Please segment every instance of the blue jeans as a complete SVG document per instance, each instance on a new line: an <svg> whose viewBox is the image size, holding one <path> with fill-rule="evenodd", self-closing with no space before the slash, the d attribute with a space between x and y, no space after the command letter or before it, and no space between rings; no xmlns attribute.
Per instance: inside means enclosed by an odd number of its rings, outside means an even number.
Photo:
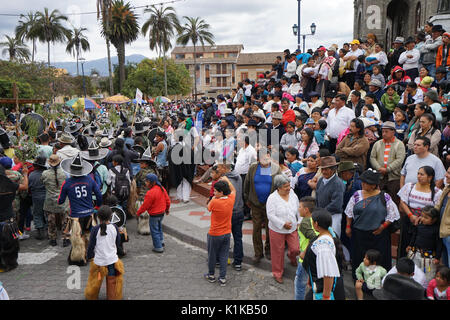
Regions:
<svg viewBox="0 0 450 320"><path fill-rule="evenodd" d="M244 215L243 212L239 212L241 213L236 214L236 218L234 215L232 218L232 232L234 245L233 252L233 256L234 262L232 262L236 265L240 265L242 263L244 252L243 254L242 232L242 227L244 219Z"/></svg>
<svg viewBox="0 0 450 320"><path fill-rule="evenodd" d="M157 249L162 249L164 241L163 236L162 225L162 221L164 216L156 217L150 216L149 223L152 239L154 248Z"/></svg>
<svg viewBox="0 0 450 320"><path fill-rule="evenodd" d="M207 237L208 259L208 275L215 275L215 269L216 261L219 261L220 265L220 274L218 278L225 279L226 275L226 271L229 251L231 234L227 234L219 236L212 236L208 234Z"/></svg>
<svg viewBox="0 0 450 320"><path fill-rule="evenodd" d="M443 259L444 264L448 267L450 267L450 236L442 239L443 240L444 248L442 257Z"/></svg>
<svg viewBox="0 0 450 320"><path fill-rule="evenodd" d="M302 265L299 261L296 274L294 282L295 296L295 300L305 300L306 286L308 277L306 272Z"/></svg>
<svg viewBox="0 0 450 320"><path fill-rule="evenodd" d="M48 227L47 218L44 212L43 208L45 199L33 199L32 210L34 225L36 229L47 229Z"/></svg>

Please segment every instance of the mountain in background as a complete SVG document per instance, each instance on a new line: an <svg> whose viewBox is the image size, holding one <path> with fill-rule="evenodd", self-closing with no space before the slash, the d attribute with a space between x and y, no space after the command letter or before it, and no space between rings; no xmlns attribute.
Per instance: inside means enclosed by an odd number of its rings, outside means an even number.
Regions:
<svg viewBox="0 0 450 320"><path fill-rule="evenodd" d="M98 60L86 61L84 64L84 73L86 76L90 75L92 69L97 70L100 74L100 76L109 76L107 58L97 59ZM53 66L57 68L62 68L67 70L70 75L77 75L77 66L76 61L73 62L58 62L52 63L52 67ZM133 54L135 55L126 56L125 61L126 65L128 62L133 63L138 63L147 58L147 57L137 54ZM115 64L118 65L118 60L117 56L111 56L111 63L113 70ZM81 76L82 70L81 62L79 62L79 70Z"/></svg>

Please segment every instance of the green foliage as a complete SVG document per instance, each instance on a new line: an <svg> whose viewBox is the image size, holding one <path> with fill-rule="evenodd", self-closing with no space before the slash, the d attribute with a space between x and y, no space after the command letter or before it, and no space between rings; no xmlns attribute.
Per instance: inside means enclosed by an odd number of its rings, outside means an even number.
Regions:
<svg viewBox="0 0 450 320"><path fill-rule="evenodd" d="M0 76L0 97L3 98L12 98L14 97L13 92L13 80L6 78L4 78ZM21 98L33 98L34 96L34 91L29 83L18 81L14 81L16 82L16 86L18 89L20 99Z"/></svg>
<svg viewBox="0 0 450 320"><path fill-rule="evenodd" d="M123 94L129 97L135 97L136 88L139 88L142 92L148 96L156 97L164 94L164 73L163 58L158 59L145 59L138 64L135 70L132 70L124 84L122 95ZM191 82L189 73L184 65L177 65L171 58L167 60L167 77L168 95L185 95L189 93L191 89Z"/></svg>

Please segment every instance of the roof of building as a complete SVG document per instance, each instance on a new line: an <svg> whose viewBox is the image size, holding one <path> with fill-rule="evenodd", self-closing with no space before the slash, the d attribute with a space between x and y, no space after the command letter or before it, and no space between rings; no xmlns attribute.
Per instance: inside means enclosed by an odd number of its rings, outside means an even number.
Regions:
<svg viewBox="0 0 450 320"><path fill-rule="evenodd" d="M205 45L203 48L201 45L197 45L196 48L196 53L211 52L239 52L244 49L243 44L238 44L240 45L219 45L211 46ZM193 53L194 51L194 47L192 46L178 46L173 49L171 53L174 54Z"/></svg>
<svg viewBox="0 0 450 320"><path fill-rule="evenodd" d="M283 52L267 52L265 53L240 53L239 57L238 58L237 65L272 65L274 62L277 56L279 56L283 57Z"/></svg>

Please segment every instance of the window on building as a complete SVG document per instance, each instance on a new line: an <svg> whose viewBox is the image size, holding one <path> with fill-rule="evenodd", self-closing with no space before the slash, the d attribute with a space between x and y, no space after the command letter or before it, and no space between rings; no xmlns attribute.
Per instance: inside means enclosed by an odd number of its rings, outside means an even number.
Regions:
<svg viewBox="0 0 450 320"><path fill-rule="evenodd" d="M185 59L185 54L176 54L175 58L178 59Z"/></svg>
<svg viewBox="0 0 450 320"><path fill-rule="evenodd" d="M227 64L222 64L222 70L221 74L227 74Z"/></svg>
<svg viewBox="0 0 450 320"><path fill-rule="evenodd" d="M196 65L195 70L196 70L195 74L196 78L196 84L199 85L201 84L200 71L200 65Z"/></svg>
<svg viewBox="0 0 450 320"><path fill-rule="evenodd" d="M206 85L209 85L210 83L210 66L211 65L207 64L205 66L205 81Z"/></svg>
<svg viewBox="0 0 450 320"><path fill-rule="evenodd" d="M228 57L237 57L238 54L235 52L229 52L228 55Z"/></svg>
<svg viewBox="0 0 450 320"><path fill-rule="evenodd" d="M248 72L241 72L241 81L245 81L243 80L248 79Z"/></svg>
<svg viewBox="0 0 450 320"><path fill-rule="evenodd" d="M227 85L227 77L222 77L222 87L226 87Z"/></svg>
<svg viewBox="0 0 450 320"><path fill-rule="evenodd" d="M415 29L418 31L420 31L421 27L421 19L422 11L421 4L419 1L417 4L416 10L415 25Z"/></svg>
<svg viewBox="0 0 450 320"><path fill-rule="evenodd" d="M196 53L196 58L203 58L203 53Z"/></svg>
<svg viewBox="0 0 450 320"><path fill-rule="evenodd" d="M235 79L236 65L234 64L230 65L232 66L232 83L234 84L236 82Z"/></svg>
<svg viewBox="0 0 450 320"><path fill-rule="evenodd" d="M217 87L222 87L222 78L221 77L217 77L216 83L217 81Z"/></svg>
<svg viewBox="0 0 450 320"><path fill-rule="evenodd" d="M224 58L225 56L225 54L223 53L214 53L214 58Z"/></svg>

